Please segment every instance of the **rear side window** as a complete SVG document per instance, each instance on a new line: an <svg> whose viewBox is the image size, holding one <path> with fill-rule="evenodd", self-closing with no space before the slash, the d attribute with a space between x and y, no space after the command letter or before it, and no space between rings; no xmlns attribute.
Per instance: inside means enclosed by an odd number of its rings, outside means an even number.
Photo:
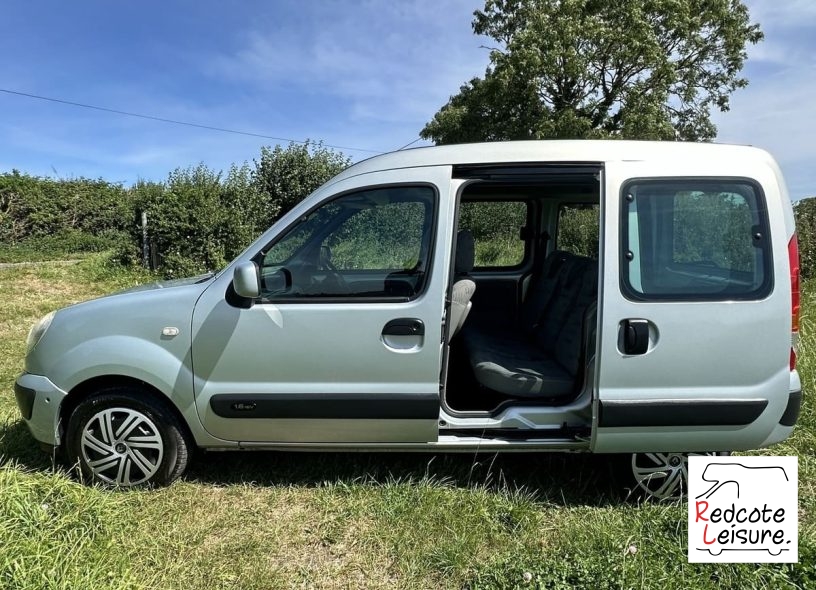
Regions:
<svg viewBox="0 0 816 590"><path fill-rule="evenodd" d="M624 187L622 203L622 250L621 254L622 288L625 295L635 300L742 300L763 298L772 288L772 261L765 203L759 187L754 182L683 179L675 180L634 181Z"/></svg>
<svg viewBox="0 0 816 590"><path fill-rule="evenodd" d="M460 207L459 230L471 231L475 240L475 268L507 268L516 267L524 263L526 252L525 243L521 238L521 229L527 225L528 213L528 203L524 201L463 201Z"/></svg>

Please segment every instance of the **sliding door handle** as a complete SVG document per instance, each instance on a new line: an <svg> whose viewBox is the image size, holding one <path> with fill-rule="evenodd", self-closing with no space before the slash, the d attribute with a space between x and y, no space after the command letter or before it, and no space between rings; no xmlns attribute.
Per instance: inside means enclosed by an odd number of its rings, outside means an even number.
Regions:
<svg viewBox="0 0 816 590"><path fill-rule="evenodd" d="M390 321L385 325L382 331L382 336L424 336L425 332L425 327L423 321L417 318L399 318Z"/></svg>
<svg viewBox="0 0 816 590"><path fill-rule="evenodd" d="M642 355L648 351L650 339L649 336L649 324L648 320L642 319L626 319L621 322L622 338L622 352L627 355Z"/></svg>

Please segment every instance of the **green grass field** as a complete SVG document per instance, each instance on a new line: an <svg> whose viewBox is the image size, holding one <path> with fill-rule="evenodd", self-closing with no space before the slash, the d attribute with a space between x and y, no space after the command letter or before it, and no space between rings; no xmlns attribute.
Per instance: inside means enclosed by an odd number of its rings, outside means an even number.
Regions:
<svg viewBox="0 0 816 590"><path fill-rule="evenodd" d="M0 589L166 588L187 590L221 588L599 588L816 588L816 417L811 400L816 384L816 288L804 292L802 353L799 365L806 394L804 410L793 438L765 453L799 456L800 565L707 565L686 563L685 505L681 504L628 504L610 482L608 461L598 457L575 455L433 455L250 453L199 454L185 478L164 490L117 492L85 487L51 466L50 458L39 451L19 418L12 393L13 381L23 365L25 335L31 324L46 311L144 281L150 277L109 268L96 256L74 265L46 264L0 269L0 492Z"/></svg>

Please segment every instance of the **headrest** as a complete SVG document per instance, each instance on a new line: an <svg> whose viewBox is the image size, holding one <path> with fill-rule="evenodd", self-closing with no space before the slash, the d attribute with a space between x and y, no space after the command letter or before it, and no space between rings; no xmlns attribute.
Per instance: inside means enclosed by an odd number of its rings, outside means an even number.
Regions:
<svg viewBox="0 0 816 590"><path fill-rule="evenodd" d="M471 272L474 266L475 258L475 241L472 233L467 230L458 231L457 238L454 272L458 274Z"/></svg>

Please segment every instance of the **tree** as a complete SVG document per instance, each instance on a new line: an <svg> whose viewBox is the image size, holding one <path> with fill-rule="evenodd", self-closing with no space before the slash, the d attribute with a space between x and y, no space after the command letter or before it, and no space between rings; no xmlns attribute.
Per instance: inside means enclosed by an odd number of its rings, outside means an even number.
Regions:
<svg viewBox="0 0 816 590"><path fill-rule="evenodd" d="M219 269L236 256L265 229L266 200L253 184L249 165L232 166L226 175L200 164L198 166L176 170L170 173L165 183L139 181L131 190L134 222L131 226L131 248L118 254L125 261L134 259L135 249L141 245L141 229L137 222L142 212L147 213L151 249L155 255L158 268L167 276L181 276Z"/></svg>
<svg viewBox="0 0 816 590"><path fill-rule="evenodd" d="M474 13L473 32L493 38L500 45L490 51L490 64L483 78L474 78L460 89L421 131L420 136L438 144L516 139L555 138L625 138L679 140L711 140L717 132L709 116L712 108L728 111L730 93L748 84L739 74L746 58L746 44L757 44L763 37L758 24L751 24L747 7L739 0L495 0L486 0L485 9Z"/></svg>
<svg viewBox="0 0 816 590"><path fill-rule="evenodd" d="M350 165L350 159L343 154L324 147L321 142L314 143L308 141L303 144L291 144L285 149L278 145L273 148L262 147L260 160L256 160L253 175L256 186L268 199L268 215L266 220L269 225L280 217L320 186Z"/></svg>

